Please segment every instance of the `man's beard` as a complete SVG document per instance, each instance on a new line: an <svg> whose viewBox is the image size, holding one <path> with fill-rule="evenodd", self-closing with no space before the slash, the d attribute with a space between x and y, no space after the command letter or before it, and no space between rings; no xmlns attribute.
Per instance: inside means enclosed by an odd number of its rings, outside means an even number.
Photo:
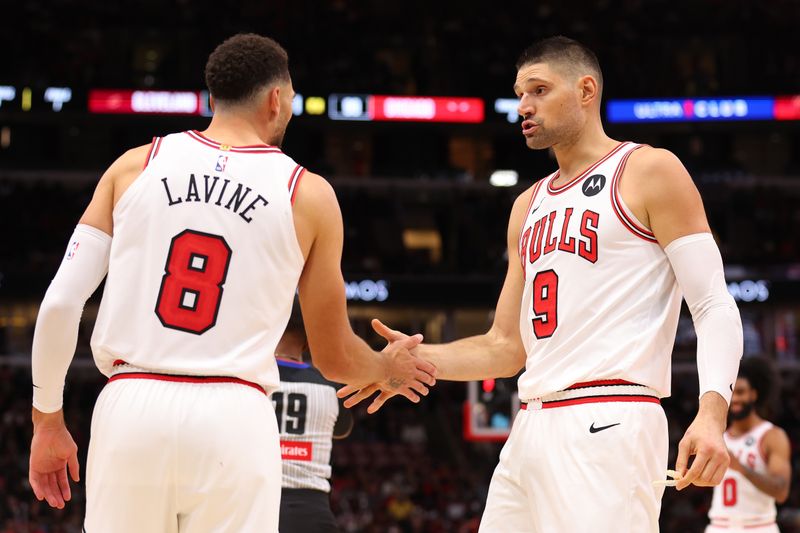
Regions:
<svg viewBox="0 0 800 533"><path fill-rule="evenodd" d="M744 403L738 413L730 412L729 417L730 419L735 421L744 419L748 417L753 410L754 406L754 402L747 402L749 403Z"/></svg>

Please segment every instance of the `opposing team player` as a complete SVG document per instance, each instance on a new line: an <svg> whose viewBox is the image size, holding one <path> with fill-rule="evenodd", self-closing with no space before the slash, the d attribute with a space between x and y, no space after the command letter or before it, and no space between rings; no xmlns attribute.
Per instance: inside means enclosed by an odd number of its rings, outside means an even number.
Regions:
<svg viewBox="0 0 800 533"><path fill-rule="evenodd" d="M776 502L783 503L789 496L791 473L791 446L785 431L762 418L763 410L768 407L777 386L773 370L766 360L755 358L747 358L742 361L732 397L729 416L730 424L724 436L731 458L730 466L721 484L714 489L712 505L709 512L710 524L706 529L707 533L724 532L735 533L756 532L779 532L776 522Z"/></svg>
<svg viewBox="0 0 800 533"><path fill-rule="evenodd" d="M420 337L377 354L352 332L348 321L340 262L344 229L334 191L320 176L307 172L279 149L290 117L293 93L286 52L273 40L252 34L234 36L215 49L206 64L206 79L216 112L207 130L171 134L123 154L104 174L71 239L68 250L40 308L33 344L33 432L29 479L36 496L59 508L71 497L67 473L78 480L77 448L66 428L61 408L65 374L73 356L82 306L107 273L106 284L91 343L97 367L110 378L94 409L88 458L86 532L110 532L277 531L281 473L279 440L275 412L267 396L279 385L279 372L273 354L289 317L296 288L299 292L314 360L325 375L342 383L380 381L417 401L432 381L433 367L407 353Z"/></svg>
<svg viewBox="0 0 800 533"><path fill-rule="evenodd" d="M306 348L306 336L302 320L298 313L293 313L286 330L276 349L276 357L280 374L280 389L271 395L275 406L280 434L283 472L279 531L283 533L334 533L339 531L329 502L331 469L330 461L333 439L345 438L352 431L353 420L351 411L342 407L336 395L337 385L325 379L317 369L303 361Z"/></svg>
<svg viewBox="0 0 800 533"><path fill-rule="evenodd" d="M727 409L742 350L742 330L738 310L726 287L719 250L711 235L699 193L679 160L671 152L607 137L599 117L603 79L596 56L583 45L561 36L535 43L520 57L514 90L518 96L523 135L530 149L552 148L560 168L522 194L514 203L508 228L508 270L491 329L486 334L441 345L419 345L417 353L435 364L439 379L474 380L514 375L525 365L518 387L524 410L518 415L493 477L481 526L482 532L657 532L662 488L651 483L665 477L668 448L667 423L659 400L670 393L670 361L683 293L691 311L698 337L699 411L680 444L676 469L682 477L677 486L719 484L730 460L723 439ZM349 407L381 388L377 385L356 392L352 386L339 391ZM376 330L393 341L404 337L375 320ZM384 390L369 407L373 413L393 393Z"/></svg>

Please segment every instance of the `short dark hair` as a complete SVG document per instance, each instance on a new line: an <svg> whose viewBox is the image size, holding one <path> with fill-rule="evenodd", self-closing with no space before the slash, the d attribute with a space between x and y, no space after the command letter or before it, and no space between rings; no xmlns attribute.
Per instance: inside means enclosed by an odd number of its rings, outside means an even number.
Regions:
<svg viewBox="0 0 800 533"><path fill-rule="evenodd" d="M758 412L763 416L769 416L772 412L775 406L775 400L780 388L779 378L773 364L768 359L761 357L746 357L741 360L738 377L747 380L751 388L755 389L758 395L755 405Z"/></svg>
<svg viewBox="0 0 800 533"><path fill-rule="evenodd" d="M288 55L281 45L270 38L250 33L234 35L223 42L210 54L205 69L205 80L210 93L216 100L231 103L242 103L250 99L261 89L277 82L284 82L290 79L288 67Z"/></svg>
<svg viewBox="0 0 800 533"><path fill-rule="evenodd" d="M600 87L602 88L603 82L602 72L596 55L587 47L579 42L564 36L553 36L536 42L524 50L517 61L516 65L517 71L524 66L536 63L557 63L571 72L583 76L587 71L595 76Z"/></svg>

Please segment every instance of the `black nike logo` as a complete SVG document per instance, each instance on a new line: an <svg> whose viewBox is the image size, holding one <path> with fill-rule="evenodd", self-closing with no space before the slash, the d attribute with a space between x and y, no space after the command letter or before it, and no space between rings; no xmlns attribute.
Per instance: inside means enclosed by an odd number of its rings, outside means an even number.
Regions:
<svg viewBox="0 0 800 533"><path fill-rule="evenodd" d="M622 424L620 423L616 423L604 426L599 427L595 427L593 422L589 429L590 433L596 433L603 430Z"/></svg>

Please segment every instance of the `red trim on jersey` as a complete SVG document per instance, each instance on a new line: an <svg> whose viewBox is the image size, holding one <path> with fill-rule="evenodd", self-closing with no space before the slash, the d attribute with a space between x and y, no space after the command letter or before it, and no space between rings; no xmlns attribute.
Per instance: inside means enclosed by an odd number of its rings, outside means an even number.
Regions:
<svg viewBox="0 0 800 533"><path fill-rule="evenodd" d="M527 221L531 213L530 211L536 196L537 196L543 182L549 178L545 178L540 180L533 186L533 190L527 208L520 231L518 235L517 246L518 251L521 251L521 240L524 233ZM522 267L523 279L526 280L526 264L525 257L520 256ZM524 250L525 254L527 255L527 250Z"/></svg>
<svg viewBox="0 0 800 533"><path fill-rule="evenodd" d="M590 396L565 400L546 402L542 403L541 409L545 409L590 403L619 402L643 402L660 404L660 399L652 396L636 395L609 395L605 396ZM522 403L520 409L527 410L528 403Z"/></svg>
<svg viewBox="0 0 800 533"><path fill-rule="evenodd" d="M598 380L586 382L582 382L576 383L568 387L564 390L570 390L583 388L590 387L602 386L617 385L633 385L635 386L639 384L619 379L609 379L605 380Z"/></svg>
<svg viewBox="0 0 800 533"><path fill-rule="evenodd" d="M658 242L653 233L648 229L642 226L631 216L626 211L623 207L622 201L618 189L619 181L627 163L628 159L633 152L641 147L641 145L635 147L623 156L619 163L612 179L610 194L613 211L624 227L636 236L650 243L656 243Z"/></svg>
<svg viewBox="0 0 800 533"><path fill-rule="evenodd" d="M110 377L108 383L121 379L147 379L174 382L197 383L235 383L251 387L266 395L266 391L258 384L238 378L225 376L191 376L163 374L144 372L123 372Z"/></svg>
<svg viewBox="0 0 800 533"><path fill-rule="evenodd" d="M298 189L300 181L306 170L305 168L300 165L297 165L290 178L288 188L290 196L290 200L292 205L294 204Z"/></svg>
<svg viewBox="0 0 800 533"><path fill-rule="evenodd" d="M542 184L547 178L541 180L540 180L534 185L531 197L528 204L525 217L525 221L523 223L523 227L526 220L527 222L527 218L530 214L530 210L536 196L541 187ZM548 178L552 176L551 174Z"/></svg>
<svg viewBox="0 0 800 533"><path fill-rule="evenodd" d="M147 154L145 162L142 168L144 170L148 165L152 158L151 155L152 157L153 150L156 145L156 143L159 138L157 137L153 137L150 147Z"/></svg>
<svg viewBox="0 0 800 533"><path fill-rule="evenodd" d="M266 144L256 145L234 146L224 145L223 144L208 138L196 130L190 130L185 132L188 135L193 139L205 145L219 150L223 150L223 146L225 146L224 151L228 151L238 153L283 153L278 147Z"/></svg>
<svg viewBox="0 0 800 533"><path fill-rule="evenodd" d="M163 139L162 137L157 137L156 140L156 146L151 158L151 162L158 155Z"/></svg>
<svg viewBox="0 0 800 533"><path fill-rule="evenodd" d="M552 178L548 182L547 187L547 191L552 195L560 194L572 187L582 180L588 174L614 155L623 147L629 144L629 142L622 142L615 146L611 151L578 175L569 182L557 188L552 186L552 184L560 175L560 170L556 172Z"/></svg>

